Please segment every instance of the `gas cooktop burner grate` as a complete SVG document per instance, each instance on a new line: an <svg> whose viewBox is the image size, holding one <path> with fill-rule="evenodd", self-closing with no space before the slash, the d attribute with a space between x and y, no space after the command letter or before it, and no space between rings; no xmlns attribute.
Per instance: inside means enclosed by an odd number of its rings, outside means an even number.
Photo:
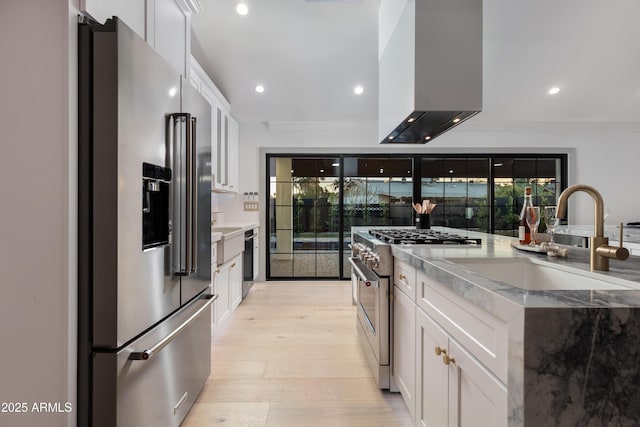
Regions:
<svg viewBox="0 0 640 427"><path fill-rule="evenodd" d="M477 238L471 238L456 234L440 232L428 229L421 230L417 229L374 229L369 231L369 233L384 242L395 244L403 243L414 244L445 244L468 245L481 245L481 239Z"/></svg>

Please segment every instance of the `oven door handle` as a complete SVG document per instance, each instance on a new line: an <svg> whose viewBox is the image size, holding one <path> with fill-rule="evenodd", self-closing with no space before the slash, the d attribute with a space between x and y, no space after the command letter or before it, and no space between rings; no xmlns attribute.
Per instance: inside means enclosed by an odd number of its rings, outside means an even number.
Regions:
<svg viewBox="0 0 640 427"><path fill-rule="evenodd" d="M379 288L379 279L378 275L365 264L360 258L356 257L349 257L349 261L353 268L359 280L363 281L366 287L375 288Z"/></svg>

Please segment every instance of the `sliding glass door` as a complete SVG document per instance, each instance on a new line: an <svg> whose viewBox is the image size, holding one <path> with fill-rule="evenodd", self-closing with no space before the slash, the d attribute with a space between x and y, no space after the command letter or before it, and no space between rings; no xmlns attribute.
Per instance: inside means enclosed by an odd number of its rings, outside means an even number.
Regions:
<svg viewBox="0 0 640 427"><path fill-rule="evenodd" d="M524 186L532 185L535 204L542 206L553 204L566 184L566 155L428 155L340 155L331 156L267 155L269 207L267 214L268 249L267 254L267 279L346 279L350 277L349 254L351 226L411 226L416 223L412 203L427 199L437 205L431 216L431 225L510 235L517 235L518 216L523 202Z"/></svg>
<svg viewBox="0 0 640 427"><path fill-rule="evenodd" d="M339 219L340 159L326 158L301 158L270 158L269 253L268 271L270 277L283 278L340 278L340 226Z"/></svg>
<svg viewBox="0 0 640 427"><path fill-rule="evenodd" d="M419 200L426 199L437 205L431 215L431 225L439 225L456 228L484 231L489 230L489 158L430 158L421 158L421 183Z"/></svg>
<svg viewBox="0 0 640 427"><path fill-rule="evenodd" d="M335 158L319 157L281 157L269 156L269 194L268 227L269 239L267 277L271 279L298 278L350 278L350 268L348 262L351 226L360 225L396 226L412 224L413 171L411 158L387 158L344 156Z"/></svg>
<svg viewBox="0 0 640 427"><path fill-rule="evenodd" d="M517 236L517 226L524 201L524 187L532 186L534 205L542 206L555 205L557 198L566 184L566 168L563 164L563 158L515 157L505 157L492 158L493 194L493 233L511 236Z"/></svg>
<svg viewBox="0 0 640 427"><path fill-rule="evenodd" d="M387 226L412 225L413 173L413 162L411 158L359 157L344 157L343 162L343 185L342 198L343 202L342 219L343 241L350 241L351 226ZM347 261L350 251L343 252L342 278L350 277L350 267Z"/></svg>

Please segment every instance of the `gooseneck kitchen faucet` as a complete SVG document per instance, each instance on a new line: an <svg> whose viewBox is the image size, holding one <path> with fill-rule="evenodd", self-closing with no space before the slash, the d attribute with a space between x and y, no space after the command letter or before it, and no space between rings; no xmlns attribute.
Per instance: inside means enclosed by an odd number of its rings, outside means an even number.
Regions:
<svg viewBox="0 0 640 427"><path fill-rule="evenodd" d="M604 202L600 193L594 188L587 185L577 184L566 188L559 196L557 202L557 218L566 219L566 214L568 198L576 192L584 192L590 195L594 201L594 236L590 237L589 241L590 251L590 270L609 271L609 259L614 258L620 260L626 260L629 256L629 251L622 246L623 238L623 226L621 222L620 227L620 247L613 247L608 245L608 238L604 236Z"/></svg>

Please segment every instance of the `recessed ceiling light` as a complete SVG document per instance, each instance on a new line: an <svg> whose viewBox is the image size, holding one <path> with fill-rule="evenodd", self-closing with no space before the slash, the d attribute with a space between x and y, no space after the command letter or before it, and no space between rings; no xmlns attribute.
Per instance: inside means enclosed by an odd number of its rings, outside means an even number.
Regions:
<svg viewBox="0 0 640 427"><path fill-rule="evenodd" d="M332 163L331 166L334 167L339 167L339 163Z"/></svg>
<svg viewBox="0 0 640 427"><path fill-rule="evenodd" d="M425 140L427 140L427 141L431 139L431 136L427 136L426 135Z"/></svg>
<svg viewBox="0 0 640 427"><path fill-rule="evenodd" d="M453 123L457 123L460 122L461 119L457 117L453 119Z"/></svg>
<svg viewBox="0 0 640 427"><path fill-rule="evenodd" d="M560 88L558 87L551 87L553 88L549 89L548 93L552 95L557 94L560 90Z"/></svg>
<svg viewBox="0 0 640 427"><path fill-rule="evenodd" d="M324 169L320 169L320 173L324 173L326 171Z"/></svg>
<svg viewBox="0 0 640 427"><path fill-rule="evenodd" d="M451 174L455 171L452 169L448 171L450 172L449 173Z"/></svg>
<svg viewBox="0 0 640 427"><path fill-rule="evenodd" d="M359 85L354 88L354 93L358 95L360 95L364 92L364 88L361 86Z"/></svg>
<svg viewBox="0 0 640 427"><path fill-rule="evenodd" d="M393 136L389 136L388 139L391 140L395 137Z"/></svg>
<svg viewBox="0 0 640 427"><path fill-rule="evenodd" d="M382 173L380 174L384 173L384 169L382 168L380 168L379 173Z"/></svg>
<svg viewBox="0 0 640 427"><path fill-rule="evenodd" d="M255 86L255 91L258 93L263 93L265 90L264 86L260 84L259 84Z"/></svg>
<svg viewBox="0 0 640 427"><path fill-rule="evenodd" d="M411 123L415 121L415 118L414 117L410 117L407 121L409 122L407 123Z"/></svg>
<svg viewBox="0 0 640 427"><path fill-rule="evenodd" d="M243 3L239 3L236 7L236 11L239 15L243 16L247 15L249 10L247 5Z"/></svg>

